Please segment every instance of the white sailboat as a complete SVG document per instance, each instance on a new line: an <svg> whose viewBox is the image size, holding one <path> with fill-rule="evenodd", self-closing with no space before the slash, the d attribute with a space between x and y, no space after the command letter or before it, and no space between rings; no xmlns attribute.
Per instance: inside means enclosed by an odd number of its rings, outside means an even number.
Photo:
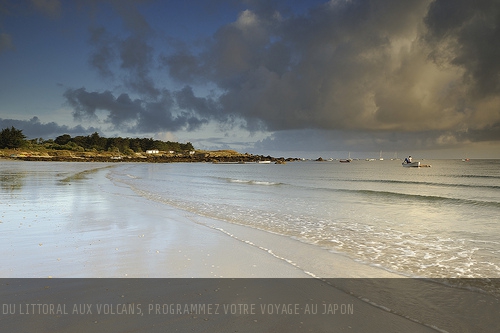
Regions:
<svg viewBox="0 0 500 333"><path fill-rule="evenodd" d="M398 157L397 152L397 150L394 154L394 157L390 160L400 160Z"/></svg>

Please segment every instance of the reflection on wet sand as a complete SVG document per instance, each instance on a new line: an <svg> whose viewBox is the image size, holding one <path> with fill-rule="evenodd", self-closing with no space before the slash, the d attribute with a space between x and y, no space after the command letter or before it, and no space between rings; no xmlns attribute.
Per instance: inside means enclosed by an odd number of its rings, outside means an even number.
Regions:
<svg viewBox="0 0 500 333"><path fill-rule="evenodd" d="M14 172L10 173L4 173L0 174L0 186L1 190L7 192L11 192L21 190L24 184L24 179L26 178L27 174L23 172L19 173Z"/></svg>

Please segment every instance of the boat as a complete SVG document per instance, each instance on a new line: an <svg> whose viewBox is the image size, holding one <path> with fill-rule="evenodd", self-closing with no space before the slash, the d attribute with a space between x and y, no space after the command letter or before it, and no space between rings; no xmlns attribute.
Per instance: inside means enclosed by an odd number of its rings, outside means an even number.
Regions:
<svg viewBox="0 0 500 333"><path fill-rule="evenodd" d="M409 162L404 162L402 163L403 167L418 167L416 168L425 167L431 167L431 165L429 164L421 164L418 160L417 162L413 162L407 163Z"/></svg>
<svg viewBox="0 0 500 333"><path fill-rule="evenodd" d="M257 161L258 164L269 164L272 162L269 160L264 160L260 161Z"/></svg>
<svg viewBox="0 0 500 333"><path fill-rule="evenodd" d="M339 162L342 163L350 163L352 160L350 156L350 152L349 151L348 158L346 159L340 159Z"/></svg>
<svg viewBox="0 0 500 333"><path fill-rule="evenodd" d="M421 165L419 161L415 162L410 162L412 163L404 162L402 163L403 167L420 167Z"/></svg>

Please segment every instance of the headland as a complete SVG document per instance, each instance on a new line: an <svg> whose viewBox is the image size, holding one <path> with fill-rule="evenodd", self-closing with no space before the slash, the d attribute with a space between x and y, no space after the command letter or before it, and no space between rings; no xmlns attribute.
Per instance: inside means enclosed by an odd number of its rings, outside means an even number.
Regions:
<svg viewBox="0 0 500 333"><path fill-rule="evenodd" d="M160 151L156 150L144 152L136 152L129 154L123 154L115 152L101 151L90 151L78 152L67 150L46 149L42 150L34 150L18 148L16 149L4 149L0 150L0 158L17 160L34 161L95 162L137 162L160 163L191 162L226 163L255 163L263 161L268 161L278 164L300 160L297 158L292 158L276 157L243 153L232 150L218 150L214 151L196 150L181 152Z"/></svg>

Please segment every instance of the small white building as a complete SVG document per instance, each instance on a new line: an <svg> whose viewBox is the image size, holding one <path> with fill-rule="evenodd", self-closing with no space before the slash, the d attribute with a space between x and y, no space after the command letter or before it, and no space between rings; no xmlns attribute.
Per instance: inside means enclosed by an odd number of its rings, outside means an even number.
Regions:
<svg viewBox="0 0 500 333"><path fill-rule="evenodd" d="M195 151L189 151L189 155L194 155L195 153Z"/></svg>
<svg viewBox="0 0 500 333"><path fill-rule="evenodd" d="M146 154L158 154L159 152L159 150L158 149L154 149L152 150L146 150Z"/></svg>

